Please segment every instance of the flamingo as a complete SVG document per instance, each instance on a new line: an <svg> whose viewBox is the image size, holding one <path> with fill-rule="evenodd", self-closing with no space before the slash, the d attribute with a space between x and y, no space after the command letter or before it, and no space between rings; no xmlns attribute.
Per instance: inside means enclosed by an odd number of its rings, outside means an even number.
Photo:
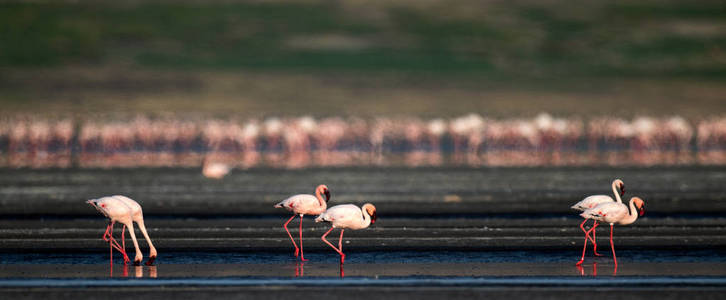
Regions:
<svg viewBox="0 0 726 300"><path fill-rule="evenodd" d="M610 196L604 195L593 195L585 198L574 205L570 208L580 211L584 211L591 208L595 207L603 203L616 202ZM617 200L617 203L622 203L621 197L625 192L625 187L623 181L619 179L615 179L612 183L612 188L614 195ZM585 243L587 243L587 239L590 239L593 244L593 251L596 256L602 256L596 252L597 248L595 235L596 231L593 229L593 235L591 239L589 235L586 235ZM579 225L583 232L587 233L588 231L584 229L584 225L588 219L586 219ZM594 220L592 228L596 228L598 224L596 220ZM620 191L618 194L618 188ZM583 255L584 258L584 252Z"/></svg>
<svg viewBox="0 0 726 300"><path fill-rule="evenodd" d="M344 231L346 228L354 230L363 229L369 227L370 224L374 224L377 218L375 206L369 203L366 203L360 208L352 204L337 205L330 208L315 219L316 222L328 222L332 223L332 227L321 237L322 240L340 254L340 263L343 264L345 259L345 255L342 251L342 239ZM340 236L338 245L338 249L324 238L335 228L341 228Z"/></svg>
<svg viewBox="0 0 726 300"><path fill-rule="evenodd" d="M302 247L302 222L304 214L312 215L316 215L326 212L327 204L331 197L330 192L327 186L321 183L315 190L315 195L303 194L294 195L274 205L275 208L281 208L283 207L289 211L291 211L295 214L282 226L287 232L295 248L295 256L301 255L300 256L301 261L307 261L304 257ZM300 227L299 231L300 247L297 246L287 227L287 226L298 214L300 217ZM324 194L326 198L322 198L321 194Z"/></svg>
<svg viewBox="0 0 726 300"><path fill-rule="evenodd" d="M229 173L231 168L227 165L223 163L217 162L210 162L208 158L209 157L205 157L203 162L202 173L206 178L221 179Z"/></svg>
<svg viewBox="0 0 726 300"><path fill-rule="evenodd" d="M629 202L628 206L622 203L614 202L609 202L603 203L593 208L585 210L581 215L584 219L592 219L598 221L610 223L610 242L615 265L617 268L617 262L613 240L613 228L615 223L622 225L628 225L634 223L638 217L643 215L645 211L645 203L640 197L632 197ZM581 264L584 259L584 249L583 252L583 257L577 264L577 265ZM589 231L593 231L594 227L585 233L589 235Z"/></svg>
<svg viewBox="0 0 726 300"><path fill-rule="evenodd" d="M104 215L110 219L110 222L103 237L104 241L108 241L110 246L111 260L112 265L112 254L114 248L124 255L124 264L128 263L129 259L125 251L125 241L124 234L127 226L135 248L136 254L134 261L134 265L140 265L143 257L140 250L134 231L133 222L137 223L150 248L149 259L146 263L147 266L152 265L157 256L157 252L150 239L144 224L142 209L140 205L135 201L127 197L119 195L114 195L97 199L87 200L86 202L91 205ZM113 237L113 227L116 222L124 224L122 231L122 244L121 247Z"/></svg>

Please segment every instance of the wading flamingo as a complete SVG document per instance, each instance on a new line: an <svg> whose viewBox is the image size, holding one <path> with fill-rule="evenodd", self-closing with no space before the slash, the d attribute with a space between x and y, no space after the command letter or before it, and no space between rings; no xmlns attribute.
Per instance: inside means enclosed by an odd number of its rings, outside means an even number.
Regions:
<svg viewBox="0 0 726 300"><path fill-rule="evenodd" d="M610 196L604 195L593 195L585 198L574 205L570 208L580 211L583 211L600 205L598 204L616 202ZM619 179L615 179L612 183L612 190L614 195L617 200L617 203L622 203L621 197L625 192L625 187L623 181ZM602 256L597 251L596 234L595 236L596 230L592 230L592 238L587 233L588 231L584 228L584 224L589 220L585 219L580 225L580 227L585 234L586 232L585 244L589 238L593 244L593 251L596 256ZM594 220L592 229L598 226L597 220Z"/></svg>
<svg viewBox="0 0 726 300"><path fill-rule="evenodd" d="M622 203L613 202L603 203L593 208L584 211L581 215L584 218L589 219L593 219L597 221L610 223L610 242L614 263L617 268L617 261L614 248L613 237L613 227L615 223L622 225L628 225L634 223L638 217L643 215L645 211L645 203L640 197L632 197L629 202L628 206ZM581 259L576 265L580 265L584 259L585 248L583 248L583 255ZM589 230L589 231L593 231L594 227Z"/></svg>
<svg viewBox="0 0 726 300"><path fill-rule="evenodd" d="M114 196L104 197L97 199L87 200L86 202L91 205L104 215L110 219L110 222L103 237L104 241L108 241L110 245L111 263L112 265L112 253L114 248L123 254L124 258L124 264L128 263L129 259L125 251L125 239L124 234L127 226L135 248L136 254L134 261L134 265L139 265L143 259L134 231L133 222L137 223L148 244L150 250L149 259L145 265L152 265L157 255L157 252L150 239L145 226L141 206L135 201L127 197L119 195ZM113 236L113 227L116 221L124 225L122 229L122 243L120 246Z"/></svg>
<svg viewBox="0 0 726 300"><path fill-rule="evenodd" d="M345 255L342 251L342 240L344 229L348 228L354 230L363 229L376 222L376 207L368 202L360 208L352 204L337 205L330 208L315 219L316 222L328 222L332 223L332 227L321 237L322 240L340 254L340 263L343 264L345 259ZM324 238L335 228L341 228L338 249Z"/></svg>
<svg viewBox="0 0 726 300"><path fill-rule="evenodd" d="M283 207L289 211L292 211L294 214L283 226L290 238L295 248L295 257L299 254L302 261L306 261L303 256L302 243L302 222L304 214L313 215L318 215L326 211L327 203L331 197L330 192L327 186L320 184L315 190L315 195L301 194L292 196L276 204L274 207L279 208ZM300 247L297 246L287 227L287 226L298 214L300 218L299 239ZM324 194L326 198L322 198L321 194Z"/></svg>
<svg viewBox="0 0 726 300"><path fill-rule="evenodd" d="M231 168L227 165L223 163L217 162L210 162L209 158L205 157L203 161L202 172L203 175L208 178L219 179L223 178L225 176L230 172Z"/></svg>

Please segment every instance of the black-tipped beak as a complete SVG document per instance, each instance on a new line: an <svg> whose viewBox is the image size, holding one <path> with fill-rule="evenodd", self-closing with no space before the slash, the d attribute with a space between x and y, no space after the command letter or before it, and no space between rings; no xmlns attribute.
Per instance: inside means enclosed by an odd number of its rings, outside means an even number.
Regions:
<svg viewBox="0 0 726 300"><path fill-rule="evenodd" d="M330 200L331 196L330 192L327 188L324 193L326 197L326 202L328 202Z"/></svg>
<svg viewBox="0 0 726 300"><path fill-rule="evenodd" d="M372 212L374 213L371 216L371 224L374 224L376 222L377 218L376 212Z"/></svg>
<svg viewBox="0 0 726 300"><path fill-rule="evenodd" d="M645 207L643 204L639 210L639 216L643 216L645 212Z"/></svg>
<svg viewBox="0 0 726 300"><path fill-rule="evenodd" d="M623 196L625 193L625 189L624 185L621 185L620 188L621 192L621 196Z"/></svg>

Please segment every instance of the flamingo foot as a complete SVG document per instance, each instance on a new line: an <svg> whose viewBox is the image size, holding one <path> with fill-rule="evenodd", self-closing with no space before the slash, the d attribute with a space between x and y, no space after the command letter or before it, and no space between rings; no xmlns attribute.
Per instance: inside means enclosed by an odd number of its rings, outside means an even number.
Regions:
<svg viewBox="0 0 726 300"><path fill-rule="evenodd" d="M303 262L309 261L307 260L309 259L305 259L305 258L301 256L300 260Z"/></svg>
<svg viewBox="0 0 726 300"><path fill-rule="evenodd" d="M300 255L300 249L296 247L295 249L294 256L297 257Z"/></svg>
<svg viewBox="0 0 726 300"><path fill-rule="evenodd" d="M577 262L576 265L577 266L581 266L584 260L581 260Z"/></svg>
<svg viewBox="0 0 726 300"><path fill-rule="evenodd" d="M134 260L133 265L136 266L140 266L142 261L140 260Z"/></svg>
<svg viewBox="0 0 726 300"><path fill-rule="evenodd" d="M147 266L152 266L156 258L156 256L151 256L145 264Z"/></svg>

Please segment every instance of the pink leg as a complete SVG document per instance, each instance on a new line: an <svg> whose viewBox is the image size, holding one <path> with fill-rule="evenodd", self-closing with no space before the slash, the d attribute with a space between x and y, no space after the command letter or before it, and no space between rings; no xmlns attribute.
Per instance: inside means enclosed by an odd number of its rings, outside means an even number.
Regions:
<svg viewBox="0 0 726 300"><path fill-rule="evenodd" d="M617 268L617 261L615 252L614 248L613 237L613 224L611 224L610 227L611 227L610 236L610 241L613 257L614 263Z"/></svg>
<svg viewBox="0 0 726 300"><path fill-rule="evenodd" d="M125 251L113 237L113 227L114 223L112 222L109 226L108 235L103 238L108 241L109 241L110 245L122 254L124 258L124 264L128 263L130 261Z"/></svg>
<svg viewBox="0 0 726 300"><path fill-rule="evenodd" d="M586 231L586 235L584 244L583 249L581 260L576 263L577 266L581 265L583 263L586 250L587 246L587 242L589 238L589 234L593 229L592 227L590 230Z"/></svg>
<svg viewBox="0 0 726 300"><path fill-rule="evenodd" d="M581 224L580 226L581 230L585 233L587 238L592 242L595 243L595 240L589 236L591 235L588 234L588 230L584 228L584 224L588 221L587 220L586 218Z"/></svg>
<svg viewBox="0 0 726 300"><path fill-rule="evenodd" d="M593 224L592 230L592 234L593 250L595 256L602 256L601 254L597 253L596 234L596 230L595 228L600 224L595 220Z"/></svg>
<svg viewBox="0 0 726 300"><path fill-rule="evenodd" d="M593 276L597 276L597 263L594 262L593 265Z"/></svg>
<svg viewBox="0 0 726 300"><path fill-rule="evenodd" d="M344 230L345 229L341 229L341 231L339 239L339 246L338 248L341 252L342 254L342 241ZM341 264L343 264L345 259L345 255L343 253L341 259Z"/></svg>
<svg viewBox="0 0 726 300"><path fill-rule="evenodd" d="M110 222L104 234L103 239L104 241L109 242L111 256L110 261L111 265L112 263L112 253L114 248L120 251L121 251L120 248L113 238L112 235L113 231L113 227L115 222Z"/></svg>
<svg viewBox="0 0 726 300"><path fill-rule="evenodd" d="M121 238L122 242L122 247L124 255L127 256L125 249L125 237L126 225L123 225L122 230L122 234Z"/></svg>
<svg viewBox="0 0 726 300"><path fill-rule="evenodd" d="M292 242L294 247L295 247L295 251L294 255L297 257L299 254L299 249L296 244L293 237L292 236L287 227L287 226L296 216L297 215L293 215L283 226L286 231Z"/></svg>
<svg viewBox="0 0 726 300"><path fill-rule="evenodd" d="M300 218L299 235L300 251L300 255L301 261L306 261L308 260L304 259L303 250L302 229L302 225L303 217L301 214Z"/></svg>
<svg viewBox="0 0 726 300"><path fill-rule="evenodd" d="M330 228L321 238L324 242L334 249L341 257L341 264L343 264L345 255L344 256L343 252L334 246L329 242L327 241L325 237L335 228L333 227ZM341 232L341 236L342 238L342 234Z"/></svg>

